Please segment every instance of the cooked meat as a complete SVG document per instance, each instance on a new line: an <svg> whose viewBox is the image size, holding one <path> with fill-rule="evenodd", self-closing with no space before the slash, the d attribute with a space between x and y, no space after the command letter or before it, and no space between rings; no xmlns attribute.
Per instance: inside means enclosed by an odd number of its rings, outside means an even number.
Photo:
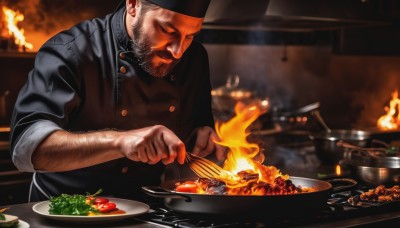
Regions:
<svg viewBox="0 0 400 228"><path fill-rule="evenodd" d="M384 185L380 185L374 189L370 189L370 190L366 192L361 194L360 197L361 200L376 201L393 201L400 200L400 189L399 185L396 185L390 188L386 188Z"/></svg>

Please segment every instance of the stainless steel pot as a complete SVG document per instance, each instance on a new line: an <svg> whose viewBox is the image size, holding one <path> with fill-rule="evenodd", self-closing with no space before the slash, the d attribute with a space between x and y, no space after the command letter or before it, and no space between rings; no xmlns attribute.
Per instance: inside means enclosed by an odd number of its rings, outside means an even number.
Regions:
<svg viewBox="0 0 400 228"><path fill-rule="evenodd" d="M380 152L381 153L377 153L373 148L369 149L358 149L346 151L344 155L344 158L341 162L341 164L349 166L350 168L356 176L358 180L374 185L389 184L396 184L400 183L400 156L392 156L389 154L386 156Z"/></svg>
<svg viewBox="0 0 400 228"><path fill-rule="evenodd" d="M400 183L400 168L378 167L359 166L355 166L354 168L358 179L362 181L373 185L390 184L396 184Z"/></svg>
<svg viewBox="0 0 400 228"><path fill-rule="evenodd" d="M310 135L310 137L313 141L315 148L316 154L323 164L336 164L345 157L344 156L345 148L337 146L338 141L344 141L353 145L360 147L369 147L372 141L370 132L358 130L332 130L329 132L324 132Z"/></svg>

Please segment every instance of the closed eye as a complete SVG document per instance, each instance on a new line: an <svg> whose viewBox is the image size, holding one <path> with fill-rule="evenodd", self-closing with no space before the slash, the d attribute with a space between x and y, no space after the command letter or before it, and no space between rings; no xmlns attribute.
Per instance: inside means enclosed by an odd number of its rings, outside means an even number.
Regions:
<svg viewBox="0 0 400 228"><path fill-rule="evenodd" d="M181 36L178 34L180 34L178 30L171 24L169 23L165 24L161 22L160 24L159 22L160 31L161 29L162 33L169 35L174 35ZM191 34L185 36L185 39L190 40L192 40L198 33L199 35L199 30L198 32Z"/></svg>
<svg viewBox="0 0 400 228"><path fill-rule="evenodd" d="M176 31L168 31L165 27L160 24L159 26L161 31L166 34L172 34Z"/></svg>

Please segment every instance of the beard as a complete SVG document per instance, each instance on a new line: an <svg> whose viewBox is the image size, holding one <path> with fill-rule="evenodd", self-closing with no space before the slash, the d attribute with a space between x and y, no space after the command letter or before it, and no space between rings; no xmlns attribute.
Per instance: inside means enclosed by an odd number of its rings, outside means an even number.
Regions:
<svg viewBox="0 0 400 228"><path fill-rule="evenodd" d="M143 26L142 14L138 21L137 25L132 28L132 31L134 38L132 42L132 49L134 54L137 59L139 64L145 72L149 73L151 76L159 78L163 77L169 74L173 69L179 61L172 56L170 52L166 51L153 51L150 45L149 38L142 30ZM160 62L155 66L152 61L156 56L161 58L173 60L172 62L168 64Z"/></svg>

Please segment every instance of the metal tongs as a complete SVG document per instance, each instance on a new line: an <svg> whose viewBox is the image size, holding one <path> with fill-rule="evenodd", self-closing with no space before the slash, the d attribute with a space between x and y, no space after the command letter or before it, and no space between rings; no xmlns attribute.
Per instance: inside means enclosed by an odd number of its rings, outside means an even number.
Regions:
<svg viewBox="0 0 400 228"><path fill-rule="evenodd" d="M221 177L224 170L219 166L213 162L209 160L192 154L192 153L188 152L186 153L186 157L185 159L189 166L192 171L196 173L199 177L208 178L216 178Z"/></svg>

